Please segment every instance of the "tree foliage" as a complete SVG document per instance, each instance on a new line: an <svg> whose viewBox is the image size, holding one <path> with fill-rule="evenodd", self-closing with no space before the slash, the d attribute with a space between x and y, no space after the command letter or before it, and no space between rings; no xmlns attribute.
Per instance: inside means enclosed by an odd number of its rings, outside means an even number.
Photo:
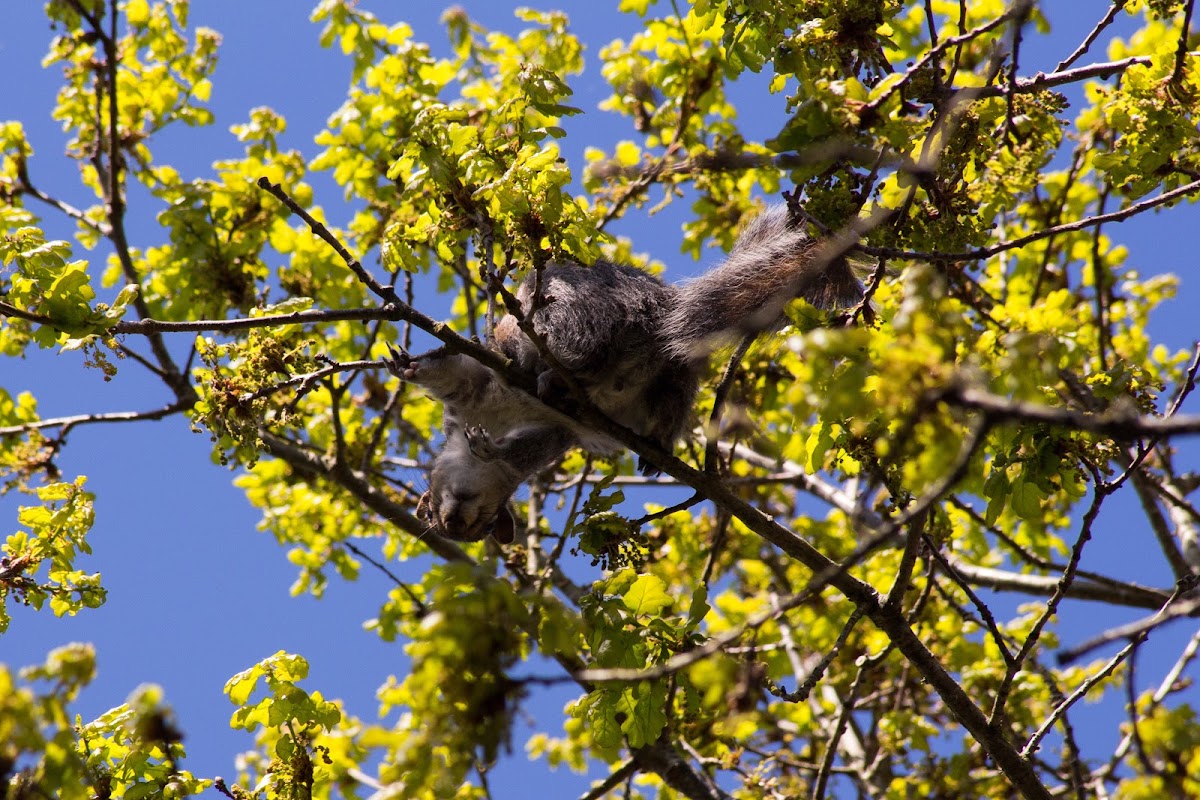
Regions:
<svg viewBox="0 0 1200 800"><path fill-rule="evenodd" d="M1157 627L1199 611L1196 482L1176 444L1200 427L1184 410L1200 358L1150 340L1146 324L1178 279L1127 265L1118 224L1151 211L1177 214L1200 193L1200 82L1189 0L1120 0L1099 14L1088 38L1050 70L1031 71L1024 52L1047 27L1036 3L878 0L622 0L621 11L643 17L642 32L591 54L612 90L602 109L628 120L628 140L589 147L585 164L568 164L560 149L569 117L600 112L573 106L571 85L586 57L565 13L519 10L520 33L484 30L460 8L445 13L448 48L435 48L345 0L321 0L311 18L353 63L352 86L307 155L278 147L285 120L265 107L232 129L245 154L201 170L156 159L156 136L169 127L206 125L219 35L189 26L187 0L50 0L45 9L57 32L45 62L64 73L55 113L92 204L79 209L39 189L35 155L17 120L0 126L0 352L11 358L39 349L78 350L110 379L149 369L170 399L146 398L151 410L43 419L33 394L0 388L3 490L28 497L0 556L0 631L12 601L74 615L105 601L99 577L74 568L94 517L83 477L61 477L55 462L70 428L176 416L203 432L299 571L296 591L320 594L329 581L432 555L418 584L395 583L369 627L405 647L413 667L379 689L383 723L358 720L308 687L303 657L279 652L228 681L234 725L257 734L236 781L213 789L235 799L339 796L485 797L489 765L514 743L551 766L612 765L590 797L907 797L1200 797L1200 722L1181 691L1200 638L1149 688L1133 680L1132 657ZM607 229L618 217L686 203L683 251L730 245L740 221L782 190L797 190L828 255L848 254L863 266L870 302L840 317L795 307L787 331L724 358L697 409L698 431L652 481L635 477L632 458L573 453L537 479L518 506L525 529L514 545L457 545L428 534L415 513L424 465L439 442L437 404L381 370L387 343L443 343L514 374L485 344L507 287L549 262L646 261ZM183 797L214 785L184 770L179 721L154 685L92 723L73 718L69 707L95 670L91 648L76 644L19 673L0 665L0 769L9 797ZM1150 588L1084 568L1098 513L1127 496L1144 514L1129 544L1158 555L1167 584ZM561 721L523 743L511 742L514 714L545 681L577 687ZM1128 708L1115 751L1085 750L1071 720L1082 698ZM788 122L764 142L740 129L737 102L785 107ZM1067 598L1111 628L1101 641L1063 648ZM307 180L327 172L349 200L344 220L330 220ZM73 219L76 243L46 240L39 212ZM159 239L130 241L128 217L155 215ZM769 95L739 95L739 76L768 73ZM1027 594L1018 605L986 588ZM647 443L617 430L635 454Z"/></svg>

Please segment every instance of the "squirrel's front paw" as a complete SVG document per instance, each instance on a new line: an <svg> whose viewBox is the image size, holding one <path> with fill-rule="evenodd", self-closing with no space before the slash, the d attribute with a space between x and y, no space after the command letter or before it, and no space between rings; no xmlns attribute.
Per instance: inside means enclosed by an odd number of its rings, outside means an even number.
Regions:
<svg viewBox="0 0 1200 800"><path fill-rule="evenodd" d="M419 362L403 349L390 344L387 345L390 356L382 359L383 363L391 374L405 380L413 380L416 376L419 365Z"/></svg>
<svg viewBox="0 0 1200 800"><path fill-rule="evenodd" d="M569 413L577 406L567 384L561 376L551 370L547 370L540 373L537 377L537 397L544 402L559 408Z"/></svg>
<svg viewBox="0 0 1200 800"><path fill-rule="evenodd" d="M501 451L486 429L481 426L467 426L463 432L471 452L474 456L484 461L494 461L501 458Z"/></svg>

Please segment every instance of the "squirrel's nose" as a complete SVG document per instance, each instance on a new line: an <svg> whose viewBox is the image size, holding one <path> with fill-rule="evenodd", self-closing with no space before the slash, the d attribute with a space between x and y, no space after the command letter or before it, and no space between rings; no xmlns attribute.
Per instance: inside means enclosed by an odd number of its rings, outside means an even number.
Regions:
<svg viewBox="0 0 1200 800"><path fill-rule="evenodd" d="M448 508L442 507L438 520L439 533L446 538L456 541L465 542L475 542L487 535L487 525L477 519L467 519L461 512L461 508L456 506Z"/></svg>

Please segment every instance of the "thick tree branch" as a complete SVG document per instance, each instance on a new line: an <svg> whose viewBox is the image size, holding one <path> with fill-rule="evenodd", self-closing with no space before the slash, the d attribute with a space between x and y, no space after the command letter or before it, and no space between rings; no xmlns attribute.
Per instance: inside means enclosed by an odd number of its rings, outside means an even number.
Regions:
<svg viewBox="0 0 1200 800"><path fill-rule="evenodd" d="M578 800L599 800L637 772L637 759L630 759L622 764L607 777L592 789L581 796Z"/></svg>
<svg viewBox="0 0 1200 800"><path fill-rule="evenodd" d="M684 757L674 749L667 740L663 739L652 745L634 750L634 759L638 765L646 768L658 774L668 786L692 800L726 800L730 796L702 778L700 774L693 770Z"/></svg>
<svg viewBox="0 0 1200 800"><path fill-rule="evenodd" d="M1190 27L1194 9L1194 0L1187 0L1184 9L1183 19L1181 23L1180 33L1176 49L1173 69L1170 79L1172 83L1178 83L1183 78L1188 50Z"/></svg>

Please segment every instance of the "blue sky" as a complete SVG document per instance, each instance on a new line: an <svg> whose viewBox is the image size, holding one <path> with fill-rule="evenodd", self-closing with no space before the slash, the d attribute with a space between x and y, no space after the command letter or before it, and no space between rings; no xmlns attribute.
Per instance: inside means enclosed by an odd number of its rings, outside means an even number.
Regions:
<svg viewBox="0 0 1200 800"><path fill-rule="evenodd" d="M102 572L110 597L105 607L62 620L16 608L12 628L0 640L0 662L15 666L39 662L50 648L72 641L92 641L97 646L100 675L76 707L88 719L119 703L142 681L162 684L180 719L189 756L184 765L199 775L234 777L232 755L251 746L249 735L227 728L232 707L220 691L227 678L279 649L303 654L313 666L307 685L344 700L349 711L371 721L375 715L374 692L389 673L402 675L406 661L400 645L383 643L360 627L375 611L390 582L368 568L354 585L332 581L323 601L288 596L296 572L274 541L254 529L259 518L232 484L233 473L211 463L208 436L191 433L182 419L162 422L80 428L73 432L60 463L65 475L85 474L98 498L93 557L80 566ZM227 131L257 106L269 105L289 121L282 144L314 156L313 137L345 96L351 64L338 52L320 49L308 4L204 0L192 4L192 24L216 28L224 37L211 106L218 121L209 129L176 128L157 140L156 157L191 174L206 175L213 160L240 156L241 147ZM39 67L52 33L36 2L17 0L0 9L0 118L23 120L36 152L29 169L41 189L80 203L73 164L60 157L66 138L50 117L59 75ZM44 417L85 411L147 409L170 401L158 384L127 364L111 384L81 366L78 354L34 354L26 361L0 364L0 385L12 392L34 390ZM1153 336L1174 348L1189 347L1198 330L1190 311L1199 300L1192 247L1177 229L1200 221L1194 206L1122 227L1117 238L1131 247L1130 265L1151 272L1175 272L1185 278L1183 293L1154 324ZM606 89L595 57L600 46L639 29L637 17L617 15L612 2L558 2L588 45L589 69L571 83L587 116L570 121L564 153L577 169L583 147L633 135L621 120L594 109ZM532 791L577 797L600 772L584 777L527 763L519 733L514 757L502 764L491 782L495 798L526 797ZM1089 566L1161 586L1168 577L1123 546L1123 535L1138 517L1108 510L1102 518ZM678 255L682 206L654 219L635 212L616 230L669 265L670 280L695 272L697 264ZM1053 3L1060 9L1053 37L1027 39L1023 74L1051 70L1094 20L1071 15L1065 3ZM444 48L440 3L363 3L388 22L406 20L419 38ZM517 30L510 4L478 0L459 4L485 26ZM770 135L783 119L782 98L773 104L745 104L747 129L758 136ZM539 693L526 710L550 721L550 733L556 733L562 705L575 694L560 688ZM159 241L152 210L130 210L132 238L143 245ZM1160 672L1153 664L1173 658L1180 631L1155 637L1166 644L1139 663L1150 681ZM318 200L336 221L341 191L319 174L312 177ZM16 498L0 498L0 534L15 529ZM39 207L52 237L70 238L72 228ZM416 579L417 564L399 565L400 578ZM1078 613L1080 640L1095 629Z"/></svg>

